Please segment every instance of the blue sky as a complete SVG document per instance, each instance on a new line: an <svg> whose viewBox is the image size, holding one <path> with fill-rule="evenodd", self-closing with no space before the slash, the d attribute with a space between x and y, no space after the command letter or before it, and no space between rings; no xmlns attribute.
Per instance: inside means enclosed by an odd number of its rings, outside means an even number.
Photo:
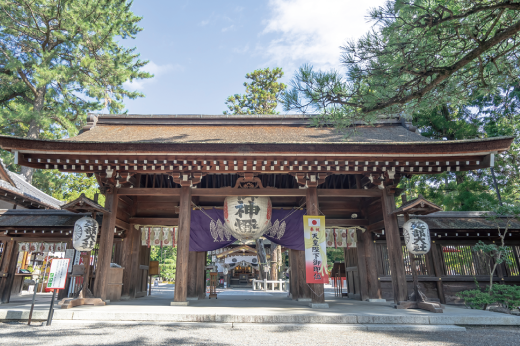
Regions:
<svg viewBox="0 0 520 346"><path fill-rule="evenodd" d="M135 114L220 114L226 109L225 100L230 95L244 92L245 74L259 68L270 67L282 67L285 73L283 80L287 84L297 68L306 62L322 69L341 68L339 63L340 47L346 40L358 38L370 29L366 16L369 8L382 5L385 0L281 0L259 1L179 1L135 0L132 10L143 19L140 24L144 29L135 40L123 40L123 44L128 47L135 46L143 59L151 62L144 68L155 75L154 79L125 84L129 89L142 91L147 96L136 100L126 100L125 104L129 112Z"/></svg>

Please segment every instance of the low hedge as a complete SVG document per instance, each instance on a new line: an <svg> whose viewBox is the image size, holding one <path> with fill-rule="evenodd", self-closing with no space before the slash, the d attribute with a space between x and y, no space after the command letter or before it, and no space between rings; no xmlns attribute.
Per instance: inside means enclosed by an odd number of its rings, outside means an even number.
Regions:
<svg viewBox="0 0 520 346"><path fill-rule="evenodd" d="M493 284L490 294L488 285L484 292L479 289L470 290L458 292L456 295L464 300L465 305L475 309L485 309L490 305L495 303L510 310L516 309L520 307L520 286L516 286L501 284Z"/></svg>

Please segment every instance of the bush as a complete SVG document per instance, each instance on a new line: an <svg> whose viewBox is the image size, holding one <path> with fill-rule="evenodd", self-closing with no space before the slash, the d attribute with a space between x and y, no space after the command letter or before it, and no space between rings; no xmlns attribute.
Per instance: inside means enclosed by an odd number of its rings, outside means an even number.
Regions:
<svg viewBox="0 0 520 346"><path fill-rule="evenodd" d="M502 307L512 310L518 308L520 305L520 286L500 285L496 284L492 286L491 295L489 292L489 287L485 287L487 291L483 292L478 289L463 291L457 293L456 295L465 300L465 305L475 309L486 309L488 305L497 303Z"/></svg>
<svg viewBox="0 0 520 346"><path fill-rule="evenodd" d="M493 299L487 289L484 293L478 289L473 289L475 290L470 290L458 292L456 295L460 298L464 299L464 304L474 309L485 309L488 305L494 303Z"/></svg>
<svg viewBox="0 0 520 346"><path fill-rule="evenodd" d="M493 295L495 301L500 304L504 307L510 310L517 309L520 305L520 286L502 285L493 285L492 291Z"/></svg>

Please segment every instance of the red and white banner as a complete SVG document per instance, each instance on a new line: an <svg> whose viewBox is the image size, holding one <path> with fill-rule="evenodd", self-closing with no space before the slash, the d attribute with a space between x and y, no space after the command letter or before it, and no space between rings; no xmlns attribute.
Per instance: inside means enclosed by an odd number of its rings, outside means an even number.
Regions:
<svg viewBox="0 0 520 346"><path fill-rule="evenodd" d="M311 216L303 215L304 230L305 250L306 276L306 283L328 283L329 281L327 270L326 243L325 224L325 216Z"/></svg>

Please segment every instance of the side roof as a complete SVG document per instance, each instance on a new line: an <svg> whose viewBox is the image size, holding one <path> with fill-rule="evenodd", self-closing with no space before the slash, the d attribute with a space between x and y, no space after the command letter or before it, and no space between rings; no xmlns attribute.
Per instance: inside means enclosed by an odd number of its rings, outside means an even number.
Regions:
<svg viewBox="0 0 520 346"><path fill-rule="evenodd" d="M478 230L496 230L497 226L493 222L486 220L486 214L490 212L480 211L443 211L432 213L428 215L414 216L413 218L421 219L426 222L431 230L469 230L473 229ZM510 229L519 230L520 228L520 221L515 220L510 224ZM398 215L399 227L402 227L404 223L404 217ZM504 221L500 223L502 228L506 223L504 216Z"/></svg>
<svg viewBox="0 0 520 346"><path fill-rule="evenodd" d="M10 171L6 168L2 160L0 158L0 190L5 192L4 198L10 195L14 195L13 197L29 200L29 204L23 205L29 208L33 207L34 208L43 207L41 208L59 209L65 203L41 191L29 183L20 175Z"/></svg>
<svg viewBox="0 0 520 346"><path fill-rule="evenodd" d="M0 228L17 228L21 229L25 228L29 229L34 228L50 227L63 228L68 228L72 229L74 226L76 221L82 217L92 215L89 213L75 213L64 210L0 210Z"/></svg>

